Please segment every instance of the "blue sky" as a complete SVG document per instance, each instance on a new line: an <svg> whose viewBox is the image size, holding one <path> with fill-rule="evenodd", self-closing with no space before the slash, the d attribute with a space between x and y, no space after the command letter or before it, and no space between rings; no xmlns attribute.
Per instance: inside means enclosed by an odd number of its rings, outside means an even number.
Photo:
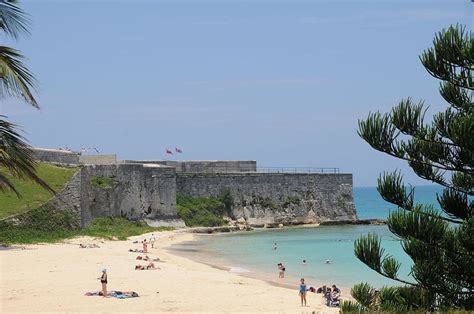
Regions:
<svg viewBox="0 0 474 314"><path fill-rule="evenodd" d="M437 91L438 82L429 76L419 62L418 55L430 46L434 33L458 21L472 29L473 5L467 0L431 1L98 1L25 1L21 3L32 19L31 35L14 42L4 39L6 43L22 50L28 58L28 64L38 80L38 97L42 109L38 111L12 101L2 101L0 112L22 126L32 145L44 147L68 147L95 146L105 153L117 153L120 159L162 159L166 148L182 148L181 159L256 159L260 166L293 166L340 167L342 171L353 173L355 186L373 186L379 173L385 170L403 169L408 183L423 184L403 163L373 150L356 135L357 120L366 117L369 111L387 111L403 98L425 99L432 113L446 107Z"/></svg>

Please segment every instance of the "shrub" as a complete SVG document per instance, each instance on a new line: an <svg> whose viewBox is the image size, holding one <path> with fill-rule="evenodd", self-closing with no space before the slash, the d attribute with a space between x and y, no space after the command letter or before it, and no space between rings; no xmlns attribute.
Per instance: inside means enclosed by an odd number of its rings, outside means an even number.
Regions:
<svg viewBox="0 0 474 314"><path fill-rule="evenodd" d="M90 180L90 182L91 186L95 187L106 188L112 187L114 185L114 181L113 178L109 177L97 176L93 176Z"/></svg>
<svg viewBox="0 0 474 314"><path fill-rule="evenodd" d="M214 197L193 197L181 195L177 195L177 213L180 218L184 220L187 226L202 226L211 227L224 225L225 221L221 217L225 211L225 203Z"/></svg>

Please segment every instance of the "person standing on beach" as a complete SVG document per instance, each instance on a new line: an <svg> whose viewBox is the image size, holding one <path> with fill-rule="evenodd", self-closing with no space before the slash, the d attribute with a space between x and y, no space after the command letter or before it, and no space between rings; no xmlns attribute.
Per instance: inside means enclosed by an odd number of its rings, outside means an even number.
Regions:
<svg viewBox="0 0 474 314"><path fill-rule="evenodd" d="M145 238L143 241L143 252L146 253L147 253L147 243Z"/></svg>
<svg viewBox="0 0 474 314"><path fill-rule="evenodd" d="M107 278L107 272L105 268L103 269L102 270L102 274L100 278L101 283L102 287L102 293L103 297L107 297L107 285L108 281Z"/></svg>
<svg viewBox="0 0 474 314"><path fill-rule="evenodd" d="M303 302L305 307L306 305L306 296L307 290L308 290L306 285L305 282L304 278L301 278L300 283L299 289L299 293L301 300L301 306L303 306Z"/></svg>
<svg viewBox="0 0 474 314"><path fill-rule="evenodd" d="M154 235L155 234L152 234L149 241L150 241L152 249L153 247L154 249L154 244L156 239Z"/></svg>
<svg viewBox="0 0 474 314"><path fill-rule="evenodd" d="M286 269L285 268L283 264L282 263L278 263L280 264L277 264L279 272L279 278L284 278L284 273Z"/></svg>

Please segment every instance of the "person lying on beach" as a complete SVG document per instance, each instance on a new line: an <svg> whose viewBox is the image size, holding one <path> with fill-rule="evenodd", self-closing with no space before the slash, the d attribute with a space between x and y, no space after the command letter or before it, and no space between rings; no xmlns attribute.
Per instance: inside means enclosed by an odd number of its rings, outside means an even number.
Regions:
<svg viewBox="0 0 474 314"><path fill-rule="evenodd" d="M81 243L80 245L79 243L79 247L82 248L100 248L100 246L94 243L95 244L91 244L87 245Z"/></svg>
<svg viewBox="0 0 474 314"><path fill-rule="evenodd" d="M135 249L129 249L129 252L133 252L144 253L144 251L143 250Z"/></svg>
<svg viewBox="0 0 474 314"><path fill-rule="evenodd" d="M303 302L305 307L306 305L306 294L308 290L306 285L305 282L304 278L301 278L300 283L299 289L299 293L301 300L301 306L303 306Z"/></svg>
<svg viewBox="0 0 474 314"><path fill-rule="evenodd" d="M146 255L145 257L139 256L138 255L136 259L139 260L149 261L153 261L157 262L160 261L160 258L155 258L153 259Z"/></svg>
<svg viewBox="0 0 474 314"><path fill-rule="evenodd" d="M141 265L137 265L135 266L135 270L151 270L160 269L159 267L155 266L153 262L151 262L146 266Z"/></svg>

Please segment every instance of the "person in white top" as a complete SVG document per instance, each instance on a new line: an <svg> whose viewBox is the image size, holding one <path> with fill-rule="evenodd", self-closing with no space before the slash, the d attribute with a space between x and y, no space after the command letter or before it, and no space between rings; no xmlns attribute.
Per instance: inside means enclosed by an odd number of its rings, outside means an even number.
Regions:
<svg viewBox="0 0 474 314"><path fill-rule="evenodd" d="M156 239L154 235L155 234L152 234L149 240L150 243L152 248L154 248L154 244Z"/></svg>

